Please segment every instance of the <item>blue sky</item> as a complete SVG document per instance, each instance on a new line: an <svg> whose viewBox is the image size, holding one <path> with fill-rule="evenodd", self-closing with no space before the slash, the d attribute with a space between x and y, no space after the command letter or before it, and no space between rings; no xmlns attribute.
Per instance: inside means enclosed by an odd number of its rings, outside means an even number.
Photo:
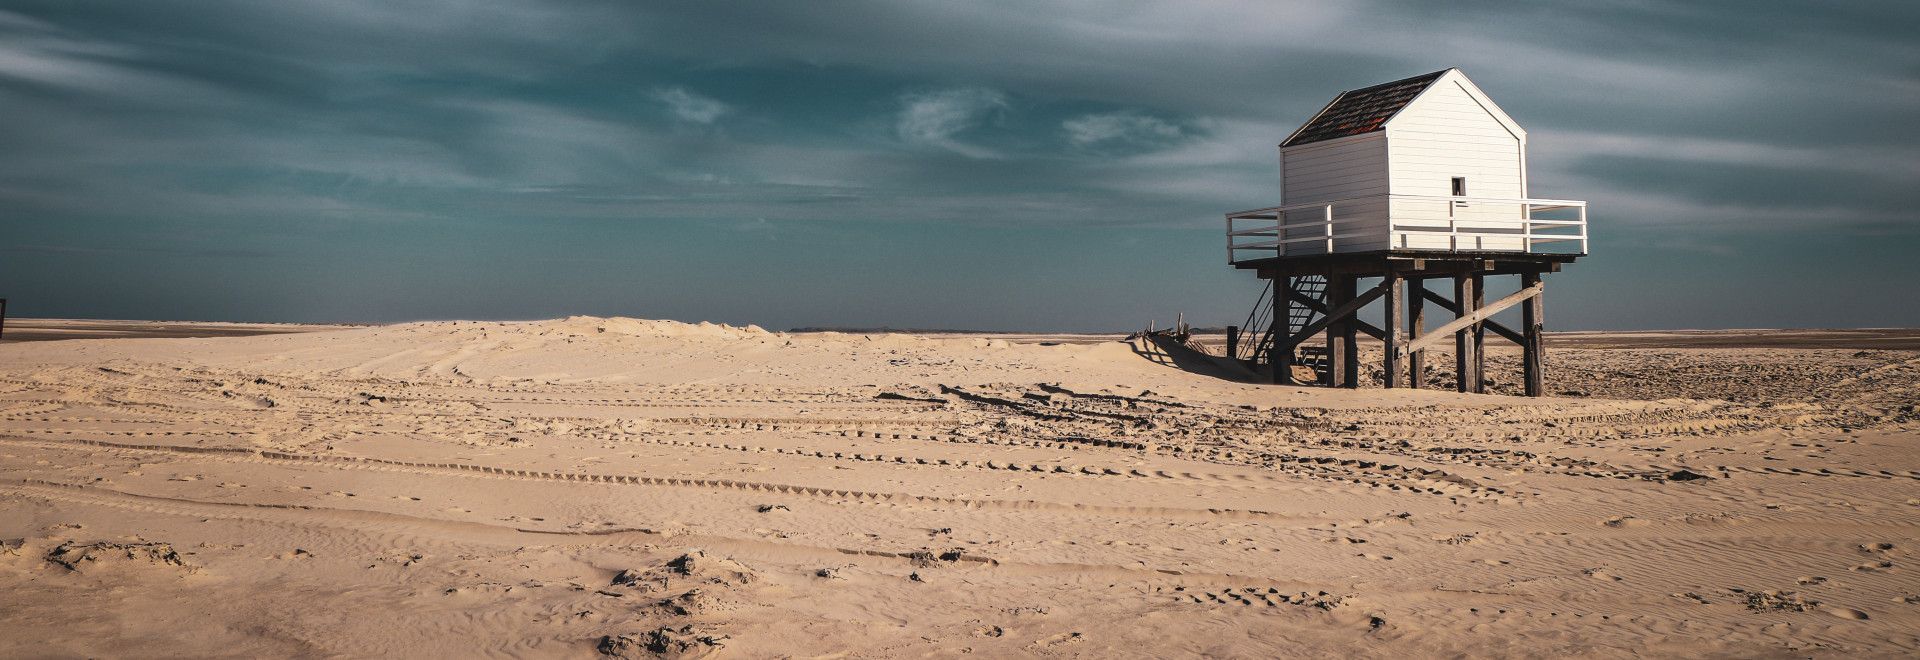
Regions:
<svg viewBox="0 0 1920 660"><path fill-rule="evenodd" d="M1592 201L1593 256L1549 280L1549 327L1561 329L1920 326L1920 122L1920 4L1905 2L1158 3L1004 2L625 3L419 0L50 2L0 0L0 290L15 316L353 322L600 314L764 324L1068 330L1123 330L1182 312L1199 324L1238 323L1259 290L1254 278L1225 267L1220 213L1277 202L1276 144L1338 91L1458 65L1529 130L1533 194Z"/></svg>

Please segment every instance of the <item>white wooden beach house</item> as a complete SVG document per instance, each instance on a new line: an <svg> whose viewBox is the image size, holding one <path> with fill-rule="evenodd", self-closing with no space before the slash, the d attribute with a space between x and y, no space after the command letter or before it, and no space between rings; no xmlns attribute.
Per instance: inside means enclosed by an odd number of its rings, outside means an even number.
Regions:
<svg viewBox="0 0 1920 660"><path fill-rule="evenodd" d="M1587 252L1584 201L1530 199L1528 193L1526 132L1458 69L1449 70L1342 92L1280 144L1282 206L1227 214L1229 262L1331 253L1408 252Z"/></svg>

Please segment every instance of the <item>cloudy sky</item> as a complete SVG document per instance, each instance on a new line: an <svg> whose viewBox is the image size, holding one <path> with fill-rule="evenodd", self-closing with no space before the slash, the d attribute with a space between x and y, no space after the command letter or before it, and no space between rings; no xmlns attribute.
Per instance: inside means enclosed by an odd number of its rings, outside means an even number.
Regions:
<svg viewBox="0 0 1920 660"><path fill-rule="evenodd" d="M1202 325L1239 322L1259 290L1254 278L1224 266L1221 213L1277 203L1276 143L1340 90L1459 66L1529 130L1534 196L1592 200L1593 256L1548 280L1552 328L1920 326L1920 38L1920 2L1405 2L543 2L479 0L172 1L0 0L0 290L13 315L222 320L343 321L620 315L743 323L1077 330L1128 329L1181 312Z"/></svg>

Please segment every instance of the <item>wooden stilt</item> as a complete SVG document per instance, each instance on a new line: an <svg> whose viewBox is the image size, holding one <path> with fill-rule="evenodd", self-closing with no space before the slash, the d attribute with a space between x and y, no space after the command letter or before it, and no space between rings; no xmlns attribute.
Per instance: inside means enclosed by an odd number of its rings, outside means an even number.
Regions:
<svg viewBox="0 0 1920 660"><path fill-rule="evenodd" d="M1485 344L1486 328L1484 322L1476 322L1471 327L1473 370L1472 386L1469 391L1476 393L1485 393ZM1485 298L1484 277L1475 274L1472 278L1472 298L1471 309L1477 311L1485 308Z"/></svg>
<svg viewBox="0 0 1920 660"><path fill-rule="evenodd" d="M1345 387L1356 389L1359 385L1359 349L1358 345L1359 327L1359 318L1357 309L1345 316L1343 347L1345 351L1342 379ZM1344 276L1343 286L1345 301L1354 301L1357 295L1358 276Z"/></svg>
<svg viewBox="0 0 1920 660"><path fill-rule="evenodd" d="M1328 373L1326 377L1326 384L1333 387L1350 387L1347 376L1351 362L1349 351L1353 334L1348 315L1344 314L1337 318L1331 318L1326 328L1326 339L1328 355ZM1354 295L1353 278L1345 275L1329 274L1327 278L1328 307L1338 308L1352 300Z"/></svg>
<svg viewBox="0 0 1920 660"><path fill-rule="evenodd" d="M1293 282L1286 272L1275 273L1273 284L1273 298L1271 306L1271 322L1270 331L1273 342L1269 350L1268 363L1272 369L1271 379L1274 384L1296 385L1291 366L1295 343L1291 335L1292 331L1289 322L1289 297L1285 294L1293 288Z"/></svg>
<svg viewBox="0 0 1920 660"><path fill-rule="evenodd" d="M1526 396L1535 397L1543 396L1545 387L1543 330L1544 326L1543 290L1522 304L1523 359L1523 377ZM1538 271L1521 274L1523 288L1543 286L1542 277Z"/></svg>
<svg viewBox="0 0 1920 660"><path fill-rule="evenodd" d="M1403 382L1403 360L1399 350L1401 321L1403 313L1401 305L1404 294L1404 282L1397 273L1387 272L1384 284L1388 287L1384 303L1383 334L1385 370L1385 387L1390 388L1401 387Z"/></svg>
<svg viewBox="0 0 1920 660"><path fill-rule="evenodd" d="M1325 335L1325 372L1314 380L1331 387L1360 387L1359 334L1381 339L1386 387L1432 388L1433 355L1427 354L1452 340L1458 391L1480 393L1488 392L1486 342L1489 334L1522 347L1522 388L1530 396L1545 396L1543 279L1571 259L1563 255L1525 253L1509 258L1446 254L1381 256L1373 254L1299 256L1259 264L1257 275L1275 281L1271 312L1274 322L1272 328L1241 328L1232 342L1240 353L1249 350L1247 344L1258 344L1267 362L1274 365L1274 383L1301 384L1294 374L1295 350L1318 354L1316 349L1301 347ZM1488 300L1486 278L1510 275L1519 278L1522 286L1513 293ZM1365 318L1358 312L1383 299L1387 309L1380 316ZM1520 305L1519 322L1500 323L1494 317ZM1445 287L1428 281L1453 279L1453 294L1447 297ZM1296 327L1289 322L1304 312L1310 321ZM1263 329L1273 336L1270 344L1259 334ZM1360 290L1363 278L1374 284ZM1428 319L1429 308L1437 317Z"/></svg>
<svg viewBox="0 0 1920 660"><path fill-rule="evenodd" d="M1416 340L1422 336L1424 329L1424 298L1425 286L1423 278L1410 278L1407 282L1408 291L1407 302L1408 309L1407 318L1409 340ZM1417 389L1425 387L1425 351L1418 351L1412 353L1407 359L1409 374L1407 382L1409 387Z"/></svg>
<svg viewBox="0 0 1920 660"><path fill-rule="evenodd" d="M1230 325L1226 327L1226 346L1225 353L1228 358L1233 359L1238 359L1239 340L1240 330L1238 326Z"/></svg>
<svg viewBox="0 0 1920 660"><path fill-rule="evenodd" d="M1472 383L1479 379L1472 370L1476 363L1472 354L1475 346L1471 339L1472 326L1460 327L1455 333L1456 390L1463 393L1472 391ZM1470 314L1473 308L1471 302L1474 296L1474 277L1462 274L1454 276L1454 300L1458 308L1456 318L1464 318Z"/></svg>

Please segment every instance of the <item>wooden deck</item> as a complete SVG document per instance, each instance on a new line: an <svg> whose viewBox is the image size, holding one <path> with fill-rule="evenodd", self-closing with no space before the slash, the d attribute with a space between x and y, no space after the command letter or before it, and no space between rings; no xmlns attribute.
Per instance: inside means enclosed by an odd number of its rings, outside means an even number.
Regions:
<svg viewBox="0 0 1920 660"><path fill-rule="evenodd" d="M1558 272L1562 265L1572 263L1584 255L1559 253L1534 253L1507 251L1402 250L1349 253L1319 254L1239 260L1232 265L1238 269L1257 271L1262 279L1272 279L1282 273L1380 277L1392 272L1404 277L1441 277L1470 272L1486 275L1512 275L1530 272Z"/></svg>

